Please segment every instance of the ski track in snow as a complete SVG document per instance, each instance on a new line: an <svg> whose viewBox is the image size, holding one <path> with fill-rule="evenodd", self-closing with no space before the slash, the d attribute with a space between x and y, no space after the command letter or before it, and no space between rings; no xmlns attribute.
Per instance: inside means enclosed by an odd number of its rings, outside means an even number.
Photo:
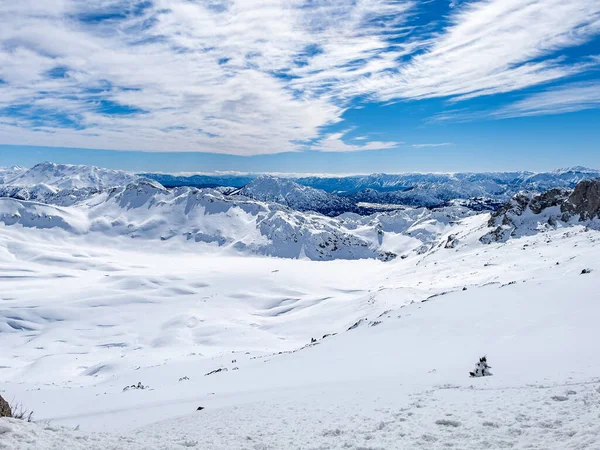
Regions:
<svg viewBox="0 0 600 450"><path fill-rule="evenodd" d="M451 232L459 239L454 249L440 245L429 252L386 263L372 260L324 262L230 255L173 242L142 241L0 225L0 395L34 409L37 424L0 418L0 449L82 448L325 449L459 448L600 449L600 363L594 357L598 340L599 232L571 226L487 246L479 243L486 215L467 218ZM481 355L487 354L495 376L472 380L467 375ZM123 392L123 387L140 381L149 389ZM219 367L229 370L205 376ZM593 271L581 276L584 267Z"/></svg>

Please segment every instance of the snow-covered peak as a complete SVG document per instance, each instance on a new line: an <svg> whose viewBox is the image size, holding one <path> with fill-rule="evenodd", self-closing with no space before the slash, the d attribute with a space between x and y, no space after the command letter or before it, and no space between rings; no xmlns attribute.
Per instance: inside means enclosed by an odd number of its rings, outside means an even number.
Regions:
<svg viewBox="0 0 600 450"><path fill-rule="evenodd" d="M26 171L28 169L18 166L12 166L10 167L0 167L0 184L4 184L6 181L18 176Z"/></svg>
<svg viewBox="0 0 600 450"><path fill-rule="evenodd" d="M270 175L261 175L242 188L239 193L248 197L263 201L273 201L279 203L286 204L296 199L301 198L314 197L327 198L327 193L321 190L301 185L289 179L280 178Z"/></svg>
<svg viewBox="0 0 600 450"><path fill-rule="evenodd" d="M558 175L562 175L568 173L573 173L592 174L596 174L600 177L600 171L590 168L583 166L574 166L572 167L560 168L553 171L551 173Z"/></svg>
<svg viewBox="0 0 600 450"><path fill-rule="evenodd" d="M40 184L44 184L59 189L77 189L90 188L103 189L112 187L125 185L139 178L135 175L124 171L107 169L84 165L80 165L58 164L50 162L44 162L34 166L28 170L17 173L13 176L5 178L4 184L14 186L35 186Z"/></svg>
<svg viewBox="0 0 600 450"><path fill-rule="evenodd" d="M300 211L314 211L329 215L335 215L354 209L354 205L351 200L331 194L319 189L301 185L289 179L281 178L269 175L262 175L252 181L242 188L237 193L253 199L261 201L278 203Z"/></svg>

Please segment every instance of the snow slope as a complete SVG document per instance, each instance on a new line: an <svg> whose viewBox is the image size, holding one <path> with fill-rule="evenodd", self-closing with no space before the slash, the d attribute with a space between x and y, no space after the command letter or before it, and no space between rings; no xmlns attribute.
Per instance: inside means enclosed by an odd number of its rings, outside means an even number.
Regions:
<svg viewBox="0 0 600 450"><path fill-rule="evenodd" d="M599 338L596 320L600 311L596 296L600 283L597 261L600 233L577 224L483 246L479 239L487 230L488 214L462 218L450 231L455 244L449 249L447 232L428 251L384 264L375 260L317 262L199 252L178 240L156 241L13 226L0 225L0 271L3 287L0 297L0 347L11 351L0 354L1 395L35 409L38 425L0 419L0 448L206 448L212 449L311 448L464 448L594 449L600 447L600 362L593 356ZM468 373L482 354L487 354L495 376L470 380ZM122 392L124 387L140 381L149 389Z"/></svg>
<svg viewBox="0 0 600 450"><path fill-rule="evenodd" d="M336 218L296 211L277 203L227 195L217 189L168 188L144 178L111 188L95 180L88 187L67 181L62 189L45 177L33 197L0 198L0 350L0 396L34 410L35 424L0 418L0 449L100 448L129 449L336 449L457 448L600 449L600 362L594 357L600 333L596 324L599 313L600 182L580 182L574 190L557 189L540 195L520 193L496 213L477 213L459 204L440 209L408 208L365 216L346 212ZM473 379L467 374L485 353L495 376ZM295 184L279 192L285 197L299 192ZM556 173L571 181L571 170ZM125 389L140 383L145 389Z"/></svg>

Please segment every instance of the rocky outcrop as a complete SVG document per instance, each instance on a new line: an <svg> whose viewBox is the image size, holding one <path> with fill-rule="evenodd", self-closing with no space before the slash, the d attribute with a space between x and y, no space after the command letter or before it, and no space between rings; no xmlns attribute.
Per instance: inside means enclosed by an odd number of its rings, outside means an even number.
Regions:
<svg viewBox="0 0 600 450"><path fill-rule="evenodd" d="M11 408L7 401L1 396L0 397L0 417L12 417L12 413Z"/></svg>
<svg viewBox="0 0 600 450"><path fill-rule="evenodd" d="M457 238L456 239L456 235L452 234L453 235L448 236L447 240L444 246L444 248L448 249L452 249L456 247L459 242Z"/></svg>
<svg viewBox="0 0 600 450"><path fill-rule="evenodd" d="M564 225L583 222L589 222L600 218L600 178L599 179L580 181L573 190L553 189L538 195L525 192L518 193L508 202L494 213L491 214L488 226L494 228L479 239L482 243L500 242L519 235L531 234Z"/></svg>
<svg viewBox="0 0 600 450"><path fill-rule="evenodd" d="M600 177L599 179L582 181L575 188L572 192L567 201L562 204L561 209L563 212L569 215L578 215L580 221L590 220L596 218L600 218Z"/></svg>

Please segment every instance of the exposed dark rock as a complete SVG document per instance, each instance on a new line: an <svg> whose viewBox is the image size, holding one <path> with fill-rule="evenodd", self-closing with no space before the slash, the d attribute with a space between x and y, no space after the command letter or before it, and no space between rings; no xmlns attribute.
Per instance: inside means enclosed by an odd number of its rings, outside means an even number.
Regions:
<svg viewBox="0 0 600 450"><path fill-rule="evenodd" d="M361 319L356 322L351 326L346 330L349 331L358 328L362 322L367 320L366 317L365 319Z"/></svg>
<svg viewBox="0 0 600 450"><path fill-rule="evenodd" d="M12 417L12 413L11 408L7 401L2 398L4 397L0 396L0 417Z"/></svg>
<svg viewBox="0 0 600 450"><path fill-rule="evenodd" d="M561 189L552 189L548 191L533 197L529 203L529 207L534 214L539 214L547 208L557 206L561 206L569 195L569 191Z"/></svg>
<svg viewBox="0 0 600 450"><path fill-rule="evenodd" d="M448 249L452 249L455 248L459 241L458 240L456 237L457 236L453 234L449 236L448 236L447 240L444 246L444 248Z"/></svg>
<svg viewBox="0 0 600 450"><path fill-rule="evenodd" d="M572 215L579 215L579 220L582 221L596 218L600 218L600 179L593 180L586 180L579 183L577 185L568 198L561 206L561 212Z"/></svg>
<svg viewBox="0 0 600 450"><path fill-rule="evenodd" d="M134 385L127 386L123 388L123 392L134 389L139 389L141 390L149 388L147 387L149 386L145 386L140 382L139 381L137 385L134 384Z"/></svg>
<svg viewBox="0 0 600 450"><path fill-rule="evenodd" d="M395 253L387 251L388 252L383 252L379 254L378 259L384 262L387 262L392 260L396 258L398 256Z"/></svg>
<svg viewBox="0 0 600 450"><path fill-rule="evenodd" d="M210 372L205 374L205 376L211 375L216 373L225 372L229 370L226 368L218 368L220 369L216 369Z"/></svg>
<svg viewBox="0 0 600 450"><path fill-rule="evenodd" d="M516 235L523 232L532 233L538 230L524 229L524 224L528 217L523 215L527 210L535 215L546 214L538 223L543 227L544 222L548 229L555 228L559 222L568 223L575 219L579 222L600 218L600 179L580 181L573 190L559 189L552 189L541 194L535 195L531 193L523 192L517 194L507 203L491 215L488 226L493 229L479 239L482 243L503 242Z"/></svg>

